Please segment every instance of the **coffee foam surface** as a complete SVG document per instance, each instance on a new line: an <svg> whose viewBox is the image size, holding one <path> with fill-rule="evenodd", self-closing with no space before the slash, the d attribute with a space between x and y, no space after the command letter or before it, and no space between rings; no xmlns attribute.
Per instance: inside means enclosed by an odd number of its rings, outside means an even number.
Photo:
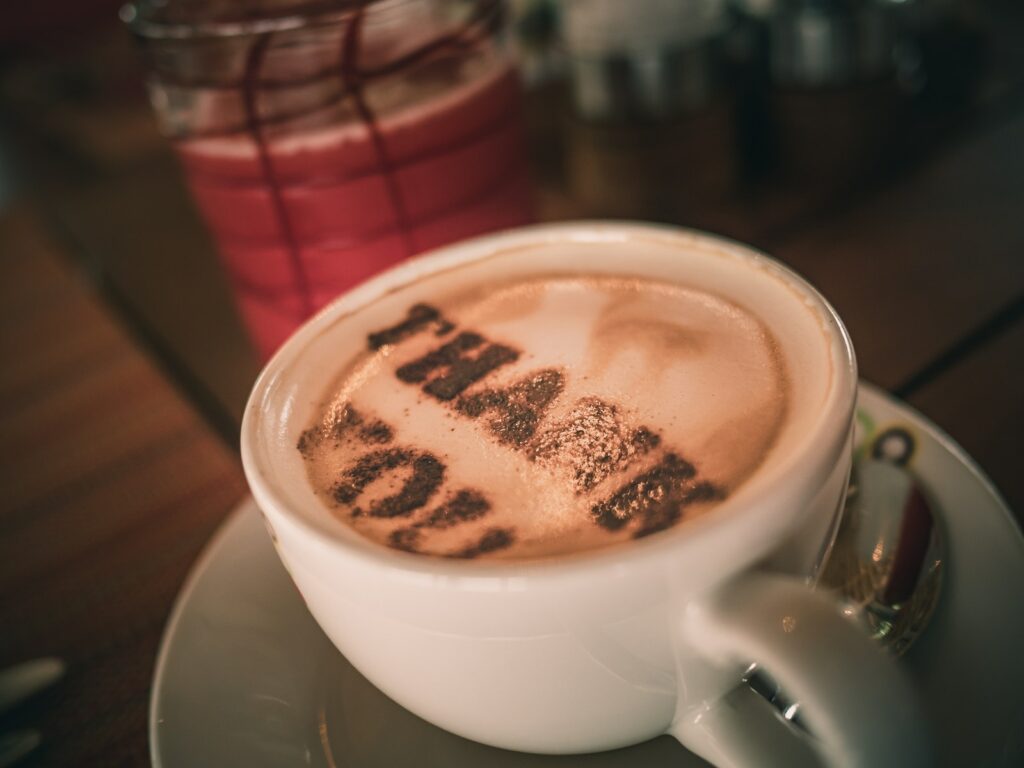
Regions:
<svg viewBox="0 0 1024 768"><path fill-rule="evenodd" d="M651 533L705 513L751 478L770 451L787 416L789 389L786 366L772 332L751 312L711 293L682 285L622 277L548 277L468 289L430 302L437 315L403 336L400 332L351 362L329 389L319 417L299 441L314 490L336 518L377 542L430 555L530 559L601 547ZM467 359L479 358L489 345L516 353L456 393L429 388L447 369L418 370L415 363L471 332L480 342L460 353Z"/></svg>

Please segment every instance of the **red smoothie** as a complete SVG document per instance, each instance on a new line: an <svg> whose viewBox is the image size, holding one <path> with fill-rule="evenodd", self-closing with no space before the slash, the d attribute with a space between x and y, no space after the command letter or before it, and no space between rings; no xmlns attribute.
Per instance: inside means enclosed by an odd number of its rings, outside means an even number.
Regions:
<svg viewBox="0 0 1024 768"><path fill-rule="evenodd" d="M303 320L340 293L408 256L452 241L531 221L532 210L521 120L519 82L508 64L489 65L469 68L443 87L431 83L426 98L407 98L409 83L396 82L401 72L380 83L363 85L347 78L343 63L339 76L348 86L348 117L332 125L318 125L302 130L261 125L257 90L244 85L250 128L231 134L178 140L176 145L194 197L219 247L243 317L262 357L267 358ZM252 72L259 71L261 52L256 47L251 55Z"/></svg>

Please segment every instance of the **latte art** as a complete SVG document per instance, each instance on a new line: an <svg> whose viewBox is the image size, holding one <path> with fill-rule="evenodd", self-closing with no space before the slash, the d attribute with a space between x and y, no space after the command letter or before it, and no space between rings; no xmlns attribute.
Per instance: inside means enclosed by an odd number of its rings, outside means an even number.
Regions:
<svg viewBox="0 0 1024 768"><path fill-rule="evenodd" d="M786 419L789 388L785 367L772 332L751 312L709 292L653 280L612 277L544 277L466 291L411 306L389 326L368 333L364 354L348 363L330 387L318 417L298 441L311 483L322 501L340 521L376 542L407 551L447 557L537 558L602 547L653 534L708 512L751 477L768 455Z"/></svg>

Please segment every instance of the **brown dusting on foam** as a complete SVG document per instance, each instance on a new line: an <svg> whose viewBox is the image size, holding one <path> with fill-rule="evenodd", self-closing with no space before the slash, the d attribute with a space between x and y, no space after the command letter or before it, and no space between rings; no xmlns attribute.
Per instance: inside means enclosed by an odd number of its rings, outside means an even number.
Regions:
<svg viewBox="0 0 1024 768"><path fill-rule="evenodd" d="M315 426L298 440L320 494L338 518L366 537L396 549L448 558L539 557L614 544L662 531L708 510L756 471L781 434L788 394L785 365L775 339L761 324L771 352L749 340L757 339L757 314L699 289L629 277L579 277L552 275L487 292L479 285L430 300L432 305L399 306L403 321L376 333L346 372ZM722 348L737 365L707 372ZM540 308L540 326L514 322ZM673 410L671 392L686 393L681 410ZM430 411L426 420L411 412L413 402ZM684 305L678 315L672 303L677 294ZM729 346L716 346L720 327ZM517 510L521 497L531 502L529 510ZM362 414L344 404L354 396ZM386 376L383 389L375 390L378 376ZM458 487L464 482L487 493Z"/></svg>
<svg viewBox="0 0 1024 768"><path fill-rule="evenodd" d="M725 498L725 494L716 486L705 480L694 484L678 498L672 496L650 505L644 512L643 518L639 528L632 534L634 538L641 538L668 529L680 521L687 506L697 502L719 501Z"/></svg>
<svg viewBox="0 0 1024 768"><path fill-rule="evenodd" d="M477 519L487 513L491 507L487 499L481 492L470 489L462 489L452 498L435 510L425 519L416 523L414 527L440 529L446 529L462 523Z"/></svg>
<svg viewBox="0 0 1024 768"><path fill-rule="evenodd" d="M431 373L440 368L451 366L459 360L464 353L473 350L485 343L484 337L476 333L464 332L456 336L453 340L417 359L403 365L397 369L396 376L402 381L408 383L420 383L425 381Z"/></svg>
<svg viewBox="0 0 1024 768"><path fill-rule="evenodd" d="M311 459L314 448L320 443L322 433L319 424L307 429L302 432L297 442L297 448L306 460Z"/></svg>
<svg viewBox="0 0 1024 768"><path fill-rule="evenodd" d="M420 530L410 527L408 528L402 528L392 531L388 538L388 546L400 550L408 552L417 552L419 548L421 537Z"/></svg>
<svg viewBox="0 0 1024 768"><path fill-rule="evenodd" d="M372 502L366 511L355 506L351 513L354 518L368 513L372 517L394 518L407 516L424 505L440 486L444 477L444 465L435 457L427 452L417 453L408 449L394 448L374 451L363 456L349 469L344 472L342 478L332 491L333 498L340 504L351 504L356 501L366 487L379 478L387 471L393 471L401 467L411 466L412 472L397 494Z"/></svg>
<svg viewBox="0 0 1024 768"><path fill-rule="evenodd" d="M322 444L324 440L328 438L338 441L352 428L362 424L364 418L353 408L347 404L339 410L302 433L297 443L297 447L306 459L311 458L313 451Z"/></svg>
<svg viewBox="0 0 1024 768"><path fill-rule="evenodd" d="M312 459L314 451L328 439L337 445L347 437L353 437L363 444L386 444L394 438L393 429L379 418L367 422L363 416L349 404L344 404L341 408L334 411L314 426L304 431L300 436L296 446L302 455L308 460Z"/></svg>
<svg viewBox="0 0 1024 768"><path fill-rule="evenodd" d="M453 497L433 511L424 519L417 521L410 526L397 529L390 534L388 540L389 546L406 551L414 552L418 550L422 537L420 529L448 529L481 518L490 511L491 506L484 494L472 489L462 489Z"/></svg>
<svg viewBox="0 0 1024 768"><path fill-rule="evenodd" d="M501 344L488 343L484 337L474 332L462 332L451 341L417 359L399 367L396 374L399 379L407 383L421 383L440 370L444 372L430 380L422 389L440 401L452 400L470 386L501 366L514 362L519 358L519 351ZM484 347L474 356L468 354Z"/></svg>
<svg viewBox="0 0 1024 768"><path fill-rule="evenodd" d="M486 389L461 398L455 404L456 412L476 419L485 413L498 412L487 423L489 430L500 442L521 448L532 438L542 417L551 404L563 390L565 385L565 374L557 369L543 369L503 389Z"/></svg>
<svg viewBox="0 0 1024 768"><path fill-rule="evenodd" d="M760 468L775 446L788 416L791 394L789 372L778 340L757 312L713 292L702 292L716 303L730 307L753 325L760 343L767 354L773 393L760 403L748 403L747 408L723 419L723 423L698 447L690 446L690 453L700 459L702 466L715 466L716 487L722 492L738 488ZM679 360L714 353L708 331L690 328L668 319L653 318L641 295L627 295L612 299L602 310L591 332L588 347L588 375L600 376L609 369L615 358L624 348L640 352L644 380L655 380Z"/></svg>
<svg viewBox="0 0 1024 768"><path fill-rule="evenodd" d="M576 402L564 418L541 432L529 449L530 458L541 464L570 468L572 487L577 494L585 493L613 473L623 470L638 457L643 455L660 444L660 437L647 427L631 428L625 421L618 406L595 397L587 397Z"/></svg>
<svg viewBox="0 0 1024 768"><path fill-rule="evenodd" d="M394 434L392 428L381 420L377 419L364 426L359 429L359 436L365 443L372 444L382 444L390 442L393 438Z"/></svg>
<svg viewBox="0 0 1024 768"><path fill-rule="evenodd" d="M421 331L431 324L436 324L436 334L440 336L450 332L455 326L443 317L438 309L430 305L418 303L408 309L406 319L389 328L369 334L367 338L369 350L377 350L386 345L396 344Z"/></svg>
<svg viewBox="0 0 1024 768"><path fill-rule="evenodd" d="M513 529L505 528L490 528L484 532L477 542L461 550L443 556L458 559L471 559L503 549L510 547L515 541Z"/></svg>
<svg viewBox="0 0 1024 768"><path fill-rule="evenodd" d="M695 466L673 453L669 453L653 468L637 476L618 489L611 497L592 506L591 515L595 523L610 531L620 530L638 518L640 522L640 528L634 533L634 537L645 536L672 526L681 519L684 508L691 503L723 498L724 494L709 482L697 480Z"/></svg>

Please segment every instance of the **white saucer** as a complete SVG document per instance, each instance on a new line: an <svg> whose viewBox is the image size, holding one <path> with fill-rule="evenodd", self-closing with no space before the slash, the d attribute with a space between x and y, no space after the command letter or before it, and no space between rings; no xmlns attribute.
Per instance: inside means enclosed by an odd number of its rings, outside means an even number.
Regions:
<svg viewBox="0 0 1024 768"><path fill-rule="evenodd" d="M417 718L386 698L354 670L321 633L278 560L251 499L241 504L208 546L185 585L168 622L156 668L150 714L151 759L158 768L247 766L463 767L488 766L679 767L705 765L667 736L615 752L571 757L536 756L493 749L453 736ZM938 504L949 547L944 591L930 627L904 659L921 689L933 726L941 766L1024 766L1024 537L990 483L959 447L919 415L870 386L861 387L859 422L863 448L905 459Z"/></svg>

